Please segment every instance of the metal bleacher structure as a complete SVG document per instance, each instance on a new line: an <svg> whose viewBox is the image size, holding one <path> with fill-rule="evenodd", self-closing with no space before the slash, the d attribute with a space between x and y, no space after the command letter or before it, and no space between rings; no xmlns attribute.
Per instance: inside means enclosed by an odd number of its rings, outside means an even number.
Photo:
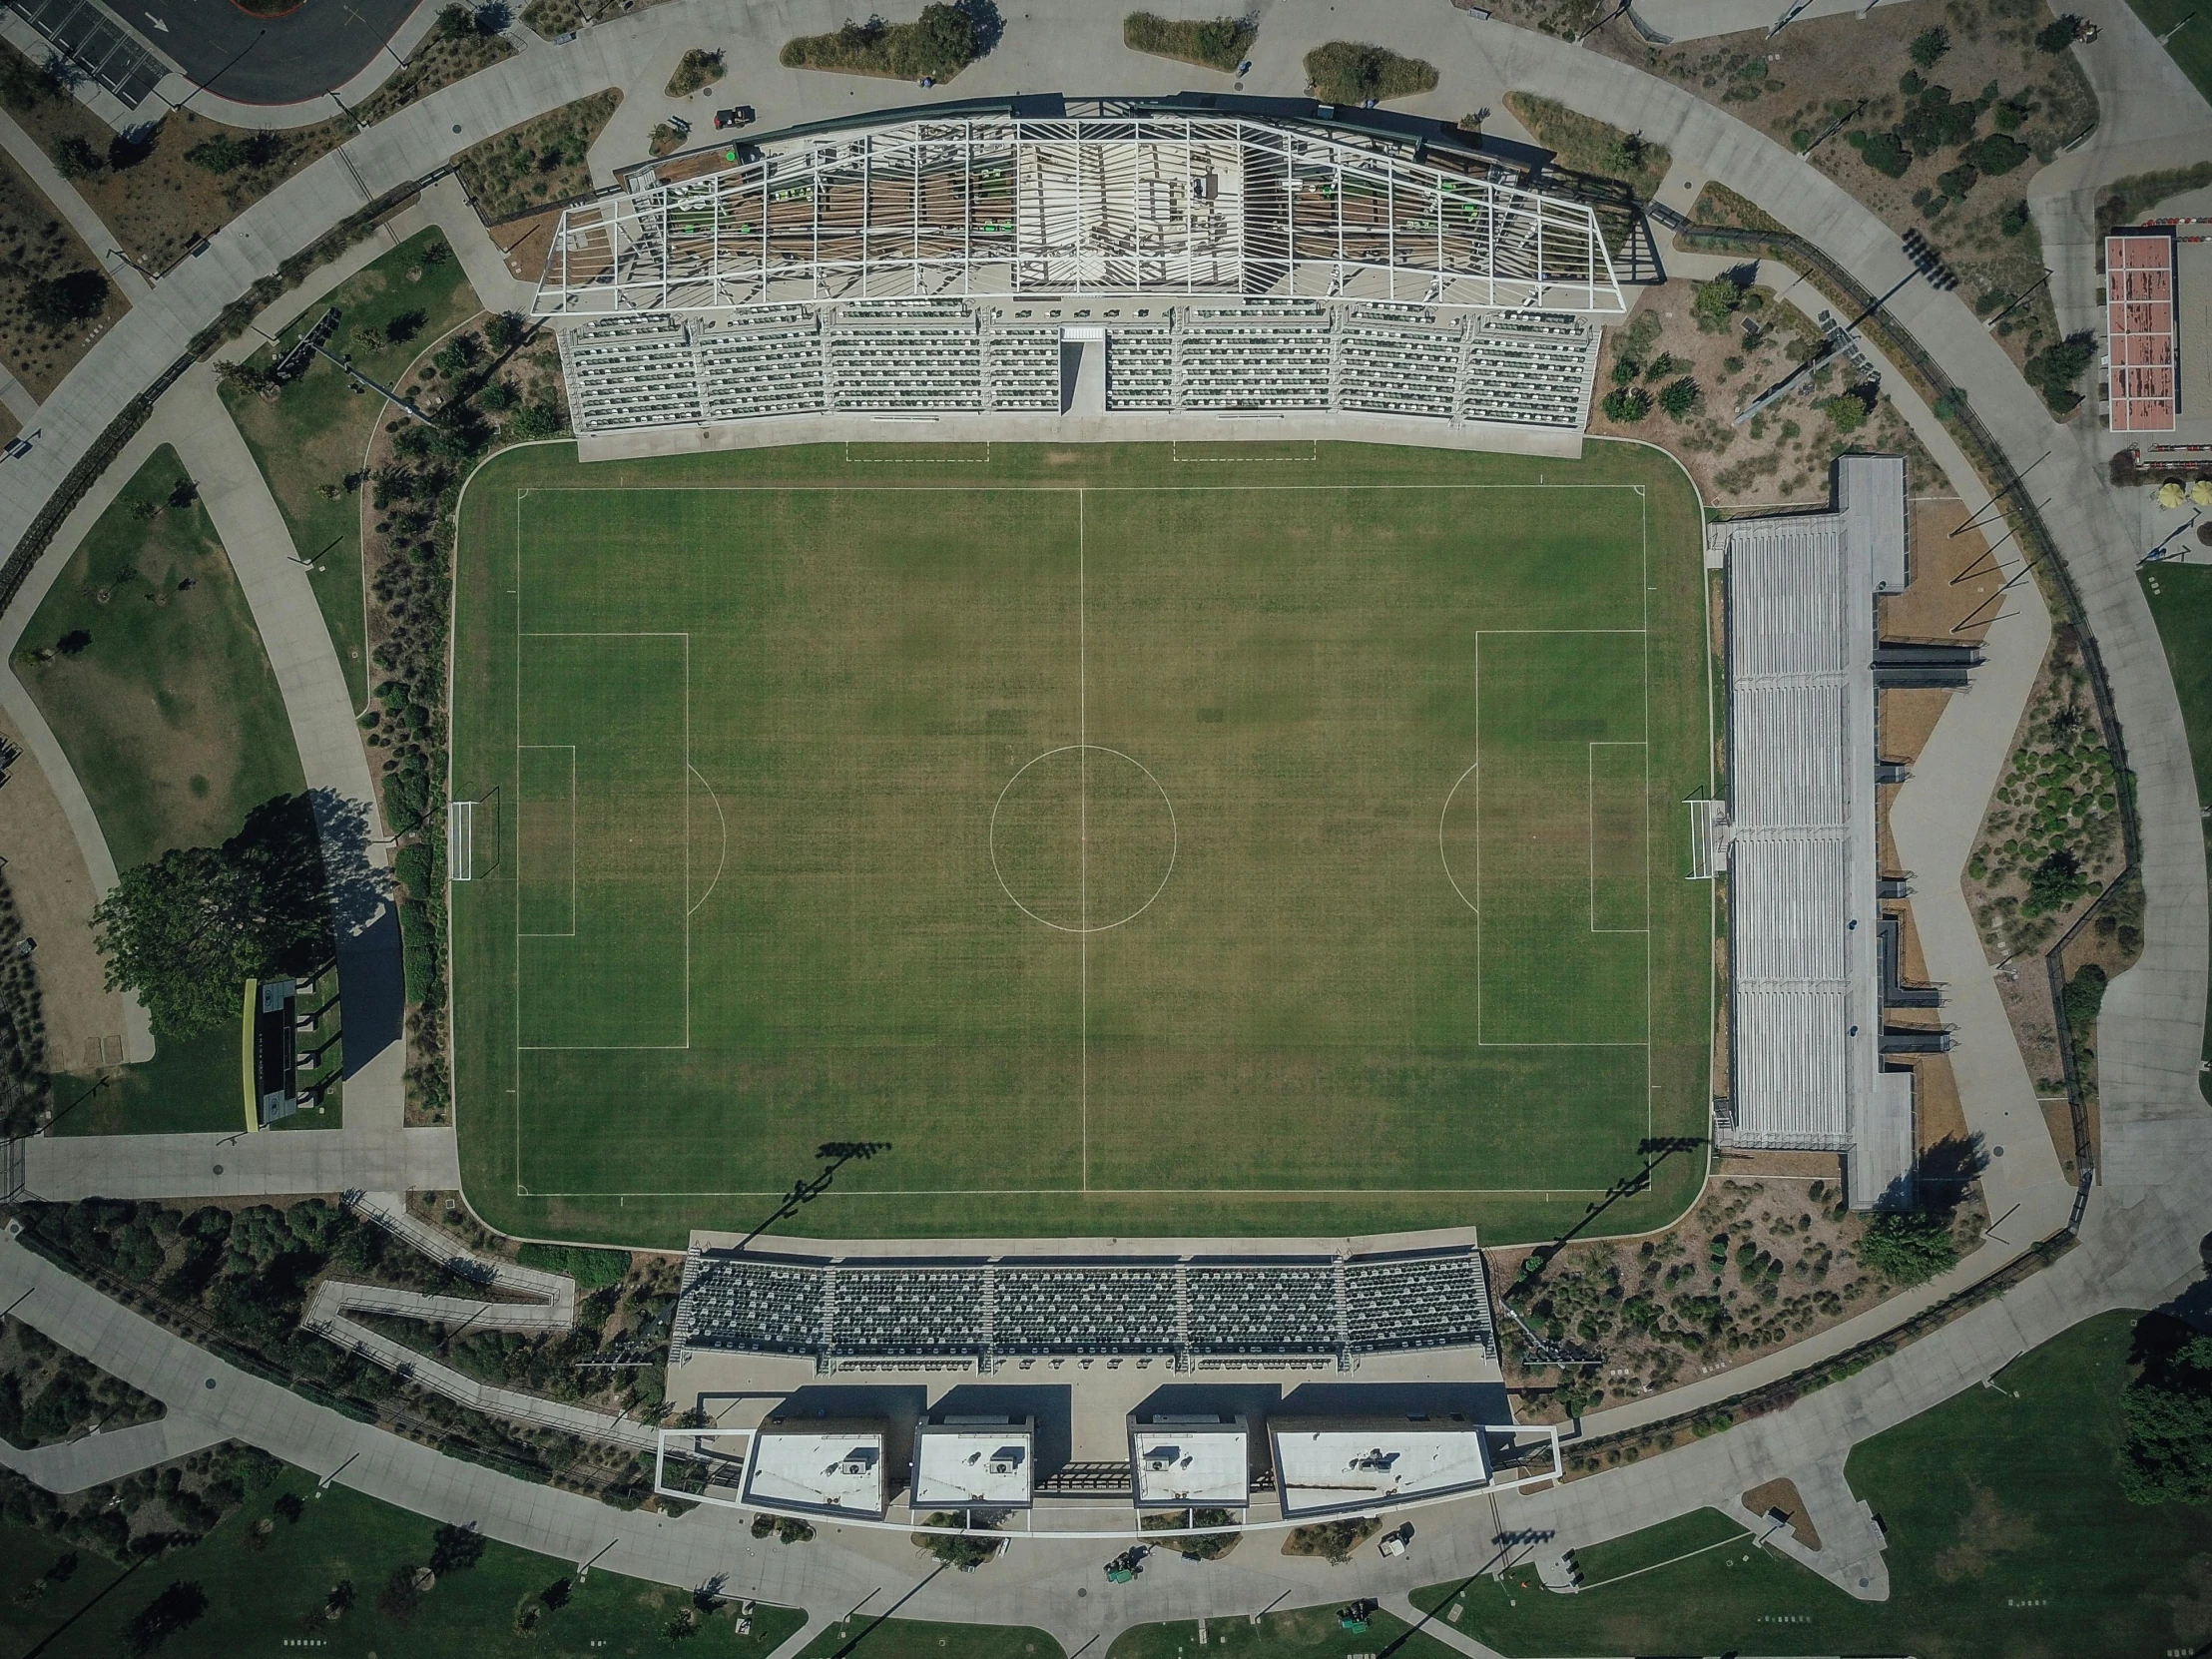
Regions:
<svg viewBox="0 0 2212 1659"><path fill-rule="evenodd" d="M1018 1257L957 1261L862 1258L825 1260L695 1246L688 1256L672 1340L672 1361L704 1350L812 1359L820 1373L949 1364L990 1372L1007 1360L1067 1357L1156 1357L1185 1371L1295 1360L1355 1369L1362 1356L1467 1347L1496 1355L1481 1255L1474 1248L1314 1259L1210 1258L1081 1261Z"/></svg>
<svg viewBox="0 0 2212 1659"><path fill-rule="evenodd" d="M1914 1074L1886 1069L1877 815L1877 596L1901 592L1910 581L1905 461L1896 456L1850 455L1836 462L1833 512L1735 520L1715 532L1724 544L1727 606L1729 790L1725 838L1730 887L1730 1088L1719 1138L1743 1147L1841 1152L1851 1204L1862 1209L1909 1201L1915 1163Z"/></svg>
<svg viewBox="0 0 2212 1659"><path fill-rule="evenodd" d="M1627 308L1598 215L1589 204L1522 188L1504 167L1442 166L1417 143L1331 119L1333 111L1229 113L1177 103L1051 100L1051 111L905 112L762 139L709 171L637 174L631 190L567 208L554 235L533 310L557 321L574 425L582 436L797 416L1058 416L1072 408L1082 352L1103 358L1099 415L1355 413L1428 421L1451 431L1488 425L1582 430L1600 342L1597 321Z"/></svg>

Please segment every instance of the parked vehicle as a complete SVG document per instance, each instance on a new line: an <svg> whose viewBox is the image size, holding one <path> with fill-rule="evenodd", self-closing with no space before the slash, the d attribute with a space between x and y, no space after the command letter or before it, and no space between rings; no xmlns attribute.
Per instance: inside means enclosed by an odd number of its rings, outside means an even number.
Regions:
<svg viewBox="0 0 2212 1659"><path fill-rule="evenodd" d="M741 105L727 108L716 112L715 123L717 130L740 128L751 125L755 119L754 107Z"/></svg>

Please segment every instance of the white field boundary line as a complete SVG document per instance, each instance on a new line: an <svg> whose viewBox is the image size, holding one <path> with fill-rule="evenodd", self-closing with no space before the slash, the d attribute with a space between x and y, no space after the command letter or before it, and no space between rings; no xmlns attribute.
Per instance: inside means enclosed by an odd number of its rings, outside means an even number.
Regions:
<svg viewBox="0 0 2212 1659"><path fill-rule="evenodd" d="M541 938L574 937L576 933L577 903L577 754L575 744L518 744L517 772L520 777L520 752L532 750L565 751L569 759L569 927L563 932L526 931L519 927L520 888L525 876L522 851L523 837L518 829L517 847L518 926L516 938ZM529 810L527 799L518 799L518 808L525 813Z"/></svg>
<svg viewBox="0 0 2212 1659"><path fill-rule="evenodd" d="M1078 746L1079 792L1079 1128L1081 1189L1088 1192L1088 1046L1087 1035L1088 959L1087 868L1088 859L1087 805L1087 593L1085 518L1085 491L1076 489L1077 516L1079 721Z"/></svg>
<svg viewBox="0 0 2212 1659"><path fill-rule="evenodd" d="M1480 730L1479 644L1481 635L1638 635L1644 637L1644 712L1646 735L1647 907L1649 875L1649 592L1648 495L1643 484L1422 483L1071 485L1051 484L868 484L845 482L826 484L706 484L536 485L517 494L518 728L520 691L520 640L524 637L660 637L660 630L569 635L521 632L521 499L529 493L620 494L647 492L684 493L908 492L975 493L991 491L1078 495L1079 545L1079 676L1082 659L1081 587L1083 495L1094 487L1103 493L1374 492L1392 490L1440 491L1533 490L1631 491L1641 499L1644 625L1636 628L1485 629L1476 631L1476 686L1477 760L1468 770L1476 784L1476 888L1479 895ZM1122 1196L1581 1196L1610 1189L1565 1187L1531 1188L1461 1187L1283 1188L1238 1189L1206 1187L1092 1188L1087 1175L1087 1099L1082 1127L1082 1185L1075 1187L956 1189L880 1189L846 1192L847 1197L1041 1196L1093 1193L1103 1197ZM782 1196L779 1190L595 1190L533 1192L518 1182L518 1195L554 1198L686 1198ZM1640 1048L1645 1051L1647 1080L1650 1072L1650 1041L1632 1042L1489 1042L1481 1038L1480 909L1472 902L1477 924L1477 1048ZM690 913L698 906L689 904L689 779L687 775L686 1040L680 1047L690 1048ZM561 1045L574 1051L650 1051L679 1045ZM686 767L690 775L689 633L685 631L686 653ZM1646 957L1647 1034L1652 996L1649 927L1635 930L1647 934ZM520 1051L517 1047L517 1171L521 1169ZM517 999L518 1017L520 965L517 951ZM926 464L944 464L929 458L914 458ZM1647 1088L1647 1134L1651 1119ZM1087 930L1078 937L1087 944Z"/></svg>
<svg viewBox="0 0 2212 1659"><path fill-rule="evenodd" d="M1610 1193L1613 1188L1581 1188L1564 1185L1544 1188L1454 1187L1414 1187L1395 1185L1359 1188L1214 1188L1210 1187L1078 1188L1071 1186L1008 1188L920 1189L836 1189L835 1196L850 1199L935 1197L1076 1196L1105 1197L1196 1197L1219 1198L1260 1197L1283 1199L1429 1196L1510 1196L1548 1199ZM678 1198L788 1198L789 1188L772 1189L670 1190L610 1190L526 1191L522 1196L575 1199Z"/></svg>

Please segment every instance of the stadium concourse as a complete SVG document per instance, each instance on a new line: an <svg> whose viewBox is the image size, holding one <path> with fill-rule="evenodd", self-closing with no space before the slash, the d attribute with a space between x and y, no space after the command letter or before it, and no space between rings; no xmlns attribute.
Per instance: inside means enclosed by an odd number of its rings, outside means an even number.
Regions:
<svg viewBox="0 0 2212 1659"><path fill-rule="evenodd" d="M932 419L956 436L977 416L1141 415L1157 437L1161 418L1356 414L1427 424L1470 446L1509 447L1519 431L1579 434L1586 422L1600 333L1592 318L1626 311L1605 229L1593 205L1518 188L1515 171L1474 140L1406 134L1363 113L1288 101L1043 100L877 114L848 125L794 130L712 158L687 157L634 176L630 193L567 209L554 236L533 309L557 322L574 427L583 441L685 428L731 443L730 426L831 416Z"/></svg>

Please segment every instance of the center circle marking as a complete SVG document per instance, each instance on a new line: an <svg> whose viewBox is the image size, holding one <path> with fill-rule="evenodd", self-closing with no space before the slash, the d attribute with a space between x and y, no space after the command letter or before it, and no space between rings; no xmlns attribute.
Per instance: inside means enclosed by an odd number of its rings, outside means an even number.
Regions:
<svg viewBox="0 0 2212 1659"><path fill-rule="evenodd" d="M1027 917L1057 931L1075 934L1098 933L1123 926L1151 907L1170 880L1179 850L1179 828L1171 799L1151 771L1126 753L1099 745L1079 744L1061 746L1035 755L1010 777L994 803L989 830L989 849L995 877L1008 898ZM1073 924L1042 914L1016 892L1001 859L1002 819L1008 818L1009 803L1019 800L1025 778L1048 763L1096 768L1101 757L1109 764L1102 783L1119 774L1123 786L1131 781L1123 769L1132 769L1157 799L1169 832L1165 864L1157 882L1138 904L1112 919L1091 921L1079 906L1079 921ZM1083 832L1088 839L1090 803L1081 808ZM1089 847L1078 845L1077 857L1087 860ZM1050 775L1051 767L1032 781L1032 788Z"/></svg>

